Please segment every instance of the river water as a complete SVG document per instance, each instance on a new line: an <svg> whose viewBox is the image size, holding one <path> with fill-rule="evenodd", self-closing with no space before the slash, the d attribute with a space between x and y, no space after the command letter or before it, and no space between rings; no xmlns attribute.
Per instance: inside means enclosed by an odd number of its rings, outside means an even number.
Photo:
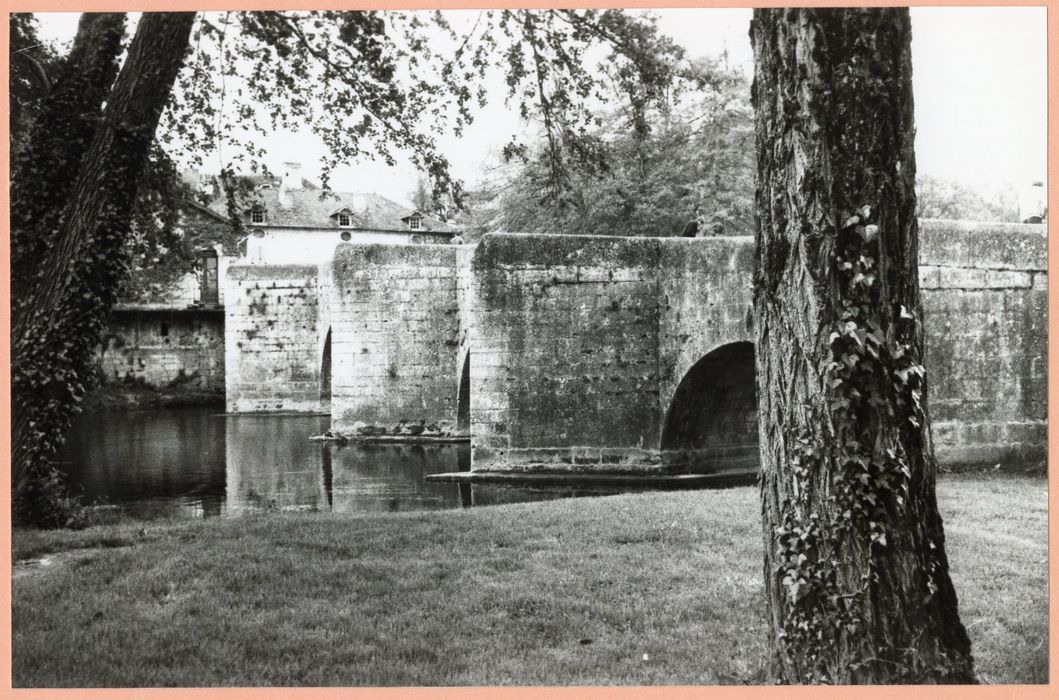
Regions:
<svg viewBox="0 0 1059 700"><path fill-rule="evenodd" d="M281 510L302 510L341 513L444 509L590 494L560 489L528 489L425 481L427 474L468 470L471 452L467 444L430 445L390 444L336 446L307 439L326 432L330 422L327 416L224 415L208 407L85 414L78 418L57 461L73 493L81 495L85 505L109 506L134 519L237 516L242 513Z"/></svg>

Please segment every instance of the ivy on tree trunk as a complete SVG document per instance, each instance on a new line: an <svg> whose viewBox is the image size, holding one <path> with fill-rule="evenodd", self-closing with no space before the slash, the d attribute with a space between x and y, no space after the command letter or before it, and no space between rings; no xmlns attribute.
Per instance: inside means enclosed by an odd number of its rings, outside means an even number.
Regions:
<svg viewBox="0 0 1059 700"><path fill-rule="evenodd" d="M144 13L116 81L113 75L124 17L117 14L83 18L62 83L42 111L28 151L45 156L44 165L25 160L15 174L16 197L13 201L13 247L20 251L13 259L16 297L12 311L12 451L14 517L18 522L62 526L63 510L56 505L57 482L48 463L91 379L90 360L128 267L123 250L138 184L158 122L187 48L194 13ZM56 134L70 134L70 140L56 138Z"/></svg>
<svg viewBox="0 0 1059 700"><path fill-rule="evenodd" d="M926 408L922 314L919 285L909 13L906 9L758 9L750 29L755 59L754 98L758 171L754 302L762 467L761 488L772 677L781 683L974 683L970 642L958 616L956 595L950 580L942 524L935 497L935 464Z"/></svg>

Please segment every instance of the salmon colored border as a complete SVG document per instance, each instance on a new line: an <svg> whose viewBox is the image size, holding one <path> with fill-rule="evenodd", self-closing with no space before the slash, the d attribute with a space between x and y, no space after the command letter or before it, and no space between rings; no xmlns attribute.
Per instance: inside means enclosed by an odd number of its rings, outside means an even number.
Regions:
<svg viewBox="0 0 1059 700"><path fill-rule="evenodd" d="M951 686L926 689L918 686L838 688L804 687L653 687L631 688L406 688L330 689L241 688L225 689L11 690L11 551L10 528L10 375L5 368L0 376L0 475L5 486L0 498L0 527L6 535L0 539L0 696L32 698L163 698L167 700L221 696L256 700L354 697L370 700L393 700L404 698L447 700L535 699L541 696L607 700L717 697L802 699L843 698L855 692L858 700L932 697L957 699L1056 698L1059 646L1056 582L1059 578L1056 551L1049 547L1049 656L1050 684L1043 686ZM528 2L489 0L380 0L373 2L321 0L73 0L0 0L3 11L87 11L303 9L442 9L597 7L660 8L702 7L833 6L845 4L864 6L920 5L933 6L1048 6L1048 134L1049 212L1059 212L1059 116L1059 65L1059 0L971 2L948 0L875 1L843 3L839 0L801 0L797 2L742 2L671 0L628 0L624 2L601 0L535 0ZM0 126L0 291L9 299L9 168L7 107L8 81L8 21L0 23L0 92L4 117ZM1052 281L1048 291L1049 326L1048 361L1049 366L1048 409L1049 462L1054 464L1059 448L1059 345L1052 341L1059 337L1059 285ZM0 368L10 366L10 307L6 302L0 306ZM1059 488L1049 481L1049 545L1056 543L1057 520L1050 516L1059 511ZM1048 238L1049 261L1059 255L1059 238Z"/></svg>

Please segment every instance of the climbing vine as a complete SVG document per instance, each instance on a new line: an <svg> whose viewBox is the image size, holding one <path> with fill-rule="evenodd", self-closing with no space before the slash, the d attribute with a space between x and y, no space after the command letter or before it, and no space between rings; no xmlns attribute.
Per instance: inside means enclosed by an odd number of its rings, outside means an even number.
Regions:
<svg viewBox="0 0 1059 700"><path fill-rule="evenodd" d="M61 493L61 481L50 460L92 378L89 361L128 268L127 242L131 212L157 121L183 56L193 17L184 13L146 13L140 21L120 73L117 68L125 15L104 13L82 17L74 47L54 90L49 94L35 122L27 152L13 167L12 212L12 307L12 501L14 522L47 526L71 525L73 516ZM56 133L76 137L56 145Z"/></svg>
<svg viewBox="0 0 1059 700"><path fill-rule="evenodd" d="M795 652L788 656L804 682L830 682L851 676L852 655L844 654L866 630L864 617L873 585L879 583L879 562L889 547L896 546L896 525L908 502L911 471L904 444L916 444L925 419L923 408L924 369L919 361L918 318L902 305L890 305L884 286L879 226L873 222L871 208L867 205L854 212L841 211L833 259L835 320L828 339L831 356L825 378L828 395L826 415L814 415L796 438L790 457L793 477L790 496L783 504L783 521L775 532L780 577L788 603L779 642ZM840 560L851 554L862 562L860 581L842 580ZM935 593L931 564L927 564L928 590ZM906 659L906 675L913 673L914 659ZM825 501L828 507L813 507Z"/></svg>

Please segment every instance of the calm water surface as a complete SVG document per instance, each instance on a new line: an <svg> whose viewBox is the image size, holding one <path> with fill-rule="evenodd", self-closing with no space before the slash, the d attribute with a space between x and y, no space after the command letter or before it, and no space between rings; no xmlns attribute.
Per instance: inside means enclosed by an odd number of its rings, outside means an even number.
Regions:
<svg viewBox="0 0 1059 700"><path fill-rule="evenodd" d="M80 416L58 460L73 492L81 494L85 503L114 506L133 518L236 516L243 513L276 510L302 510L330 512L429 510L547 499L590 494L559 489L528 489L425 481L427 474L468 470L470 461L469 445L336 445L309 441L308 437L326 432L330 422L327 416L224 416L215 409L187 408L88 414Z"/></svg>

